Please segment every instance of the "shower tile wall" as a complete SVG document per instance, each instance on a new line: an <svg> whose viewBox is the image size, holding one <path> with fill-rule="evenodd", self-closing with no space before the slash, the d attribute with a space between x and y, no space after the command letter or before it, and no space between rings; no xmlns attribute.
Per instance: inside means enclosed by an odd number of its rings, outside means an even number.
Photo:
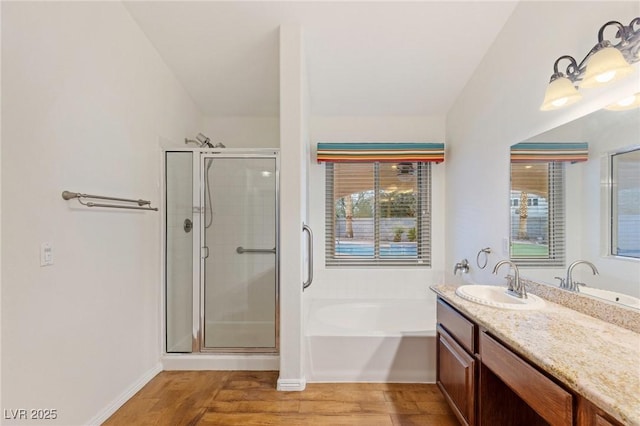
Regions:
<svg viewBox="0 0 640 426"><path fill-rule="evenodd" d="M274 169L272 158L261 161L252 160L250 167L242 160L227 159L214 162L209 174L209 181L213 205L213 223L206 231L210 257L206 260L207 280L205 292L205 316L208 322L264 322L273 323L275 308L274 278L275 274L275 254L238 254L235 249L240 246L249 249L271 249L275 247L276 227L274 186L275 174L265 172Z"/></svg>

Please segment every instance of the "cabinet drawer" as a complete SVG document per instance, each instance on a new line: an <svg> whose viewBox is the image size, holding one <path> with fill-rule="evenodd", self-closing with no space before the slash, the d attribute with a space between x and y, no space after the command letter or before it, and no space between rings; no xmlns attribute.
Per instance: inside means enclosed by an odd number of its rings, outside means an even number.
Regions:
<svg viewBox="0 0 640 426"><path fill-rule="evenodd" d="M567 392L559 386L489 335L483 332L479 335L480 343L480 353L482 364L487 367L508 386L526 403L551 425L564 425L571 426L573 422L573 406L572 395Z"/></svg>
<svg viewBox="0 0 640 426"><path fill-rule="evenodd" d="M476 424L475 418L476 374L476 360L463 349L442 327L438 325L437 356L437 384L460 422L464 425L472 426Z"/></svg>
<svg viewBox="0 0 640 426"><path fill-rule="evenodd" d="M468 320L453 308L440 299L438 299L437 308L437 320L449 333L456 341L470 352L476 354L475 334L476 325Z"/></svg>

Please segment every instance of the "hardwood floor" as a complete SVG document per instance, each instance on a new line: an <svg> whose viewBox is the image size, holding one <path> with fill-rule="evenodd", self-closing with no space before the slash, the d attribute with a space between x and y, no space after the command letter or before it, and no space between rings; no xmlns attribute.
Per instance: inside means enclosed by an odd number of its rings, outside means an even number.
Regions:
<svg viewBox="0 0 640 426"><path fill-rule="evenodd" d="M165 371L157 376L103 424L107 426L126 425L244 425L325 425L329 426L352 425L374 426L379 425L406 425L439 426L458 425L457 421L437 387L432 384L308 384L303 392L276 392L277 372L247 371Z"/></svg>

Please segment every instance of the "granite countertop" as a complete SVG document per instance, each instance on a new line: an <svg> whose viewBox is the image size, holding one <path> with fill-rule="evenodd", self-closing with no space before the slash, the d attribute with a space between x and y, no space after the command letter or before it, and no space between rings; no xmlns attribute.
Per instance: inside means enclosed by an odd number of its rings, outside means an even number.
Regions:
<svg viewBox="0 0 640 426"><path fill-rule="evenodd" d="M520 311L495 308L474 303L455 295L456 285L437 285L430 288L481 326L490 330L494 335L531 362L558 379L571 389L625 424L640 425L640 334L545 300L546 306L540 310Z"/></svg>

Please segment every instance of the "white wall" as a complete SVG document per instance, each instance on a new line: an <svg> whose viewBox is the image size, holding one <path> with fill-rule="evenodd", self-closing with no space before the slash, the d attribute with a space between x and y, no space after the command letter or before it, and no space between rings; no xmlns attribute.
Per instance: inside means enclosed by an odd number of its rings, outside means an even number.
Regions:
<svg viewBox="0 0 640 426"><path fill-rule="evenodd" d="M299 25L292 24L280 26L280 145L281 149L280 176L280 300L280 372L278 382L278 390L302 390L305 386L303 359L302 283L304 279L302 225L305 218L306 163L304 142L307 138L305 126L307 110L306 105L304 63L303 33Z"/></svg>
<svg viewBox="0 0 640 426"><path fill-rule="evenodd" d="M2 135L2 115L0 112L0 308L2 305L2 243ZM0 313L0 377L2 377L2 365L1 361L2 357L2 316ZM2 54L0 54L0 101L2 98ZM0 382L0 407L4 407L2 396L2 387ZM2 21L2 7L0 4L0 24ZM1 41L1 33L0 35L0 43Z"/></svg>
<svg viewBox="0 0 640 426"><path fill-rule="evenodd" d="M176 141L199 131L200 118L198 110L120 3L108 2L29 2L2 3L2 239L3 253L2 286L2 382L3 408L57 408L58 418L48 424L75 425L102 420L127 391L157 372L160 352L160 214L154 212L81 208L75 200L65 202L59 194L65 190L125 197L150 199L156 207L160 198L160 136ZM54 266L39 267L39 250L41 242L52 242L54 249Z"/></svg>
<svg viewBox="0 0 640 426"><path fill-rule="evenodd" d="M429 298L432 293L428 290L429 286L437 282L442 282L444 265L445 191L444 179L447 166L449 151L444 163L432 166L432 212L432 268L371 268L367 269L347 268L325 268L325 165L312 162L309 173L309 206L310 224L316 233L314 253L315 274L314 283L305 293L307 298ZM358 141L378 142L387 141L410 141L441 142L445 141L445 116L349 117L334 117L312 116L310 124L312 158L315 158L316 146L318 142L335 142Z"/></svg>
<svg viewBox="0 0 640 426"><path fill-rule="evenodd" d="M448 267L464 257L474 259L470 275L464 278L479 282L502 282L503 280L490 275L492 265L502 258L508 257L508 252L503 252L503 239L509 236L509 146L595 110L620 98L631 90L628 85L638 83L625 81L605 89L582 90L583 101L566 109L553 112L542 112L538 110L556 58L564 54L573 54L580 60L596 42L598 28L607 21L614 19L627 24L640 13L640 5L636 2L589 2L587 6L572 2L521 2L518 6L447 116L447 141L451 150L451 160L446 167L447 191L446 211L448 215L446 261ZM489 267L482 272L474 265L477 251L488 246L494 250L489 259ZM448 280L453 279L447 268Z"/></svg>
<svg viewBox="0 0 640 426"><path fill-rule="evenodd" d="M259 116L218 116L214 117L208 116L203 119L203 128L202 133L210 137L213 143L221 142L228 148L278 148L280 145L280 124L279 117Z"/></svg>

